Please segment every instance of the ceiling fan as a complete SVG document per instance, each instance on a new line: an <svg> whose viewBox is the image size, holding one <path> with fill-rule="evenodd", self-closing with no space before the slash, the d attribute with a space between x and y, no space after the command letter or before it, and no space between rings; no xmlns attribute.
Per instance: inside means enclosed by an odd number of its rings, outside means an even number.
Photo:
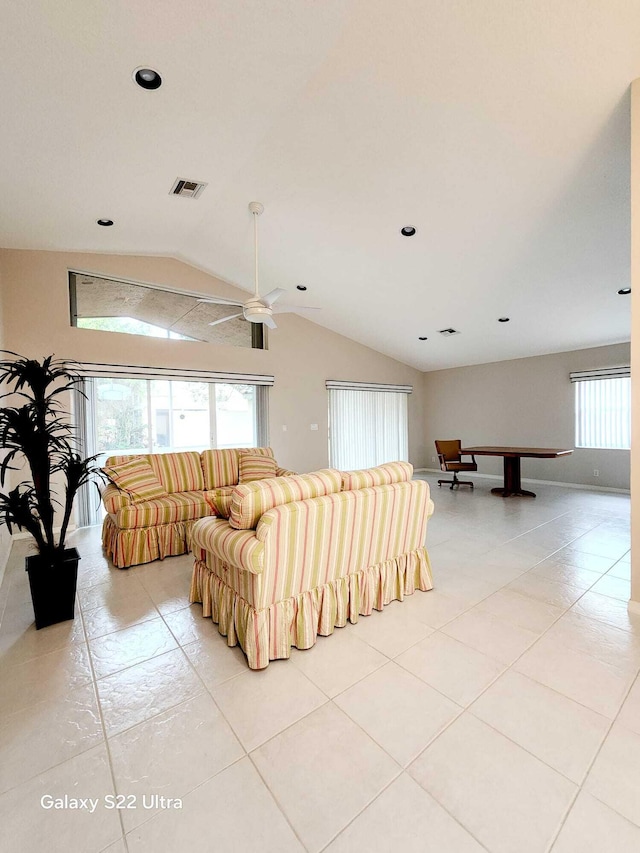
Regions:
<svg viewBox="0 0 640 853"><path fill-rule="evenodd" d="M278 328L272 314L296 311L312 311L321 309L305 306L292 306L280 305L274 309L274 305L286 291L282 288L276 288L261 297L259 290L258 259L258 217L264 212L264 206L259 202L251 202L248 207L254 218L255 286L254 295L240 306L236 303L229 300L215 297L198 299L199 302L204 303L230 305L241 307L241 311L216 320L207 325L213 326L241 317L250 322L263 324L272 329Z"/></svg>

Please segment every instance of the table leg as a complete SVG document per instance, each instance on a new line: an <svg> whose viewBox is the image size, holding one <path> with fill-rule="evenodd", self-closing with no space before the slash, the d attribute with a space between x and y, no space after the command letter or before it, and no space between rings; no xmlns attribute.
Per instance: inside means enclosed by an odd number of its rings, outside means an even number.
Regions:
<svg viewBox="0 0 640 853"><path fill-rule="evenodd" d="M525 496L536 497L535 493L522 489L521 484L521 460L519 456L504 456L504 483L503 488L495 488L491 490L492 493L503 497L518 496Z"/></svg>

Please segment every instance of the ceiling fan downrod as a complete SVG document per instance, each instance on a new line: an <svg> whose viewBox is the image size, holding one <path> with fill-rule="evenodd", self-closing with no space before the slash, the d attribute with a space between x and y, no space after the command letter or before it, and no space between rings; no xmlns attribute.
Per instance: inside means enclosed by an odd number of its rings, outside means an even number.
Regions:
<svg viewBox="0 0 640 853"><path fill-rule="evenodd" d="M258 217L264 212L264 207L262 203L253 201L249 205L249 210L252 214L254 219L254 255L255 259L254 280L254 295L257 300L259 297L259 282L258 259Z"/></svg>

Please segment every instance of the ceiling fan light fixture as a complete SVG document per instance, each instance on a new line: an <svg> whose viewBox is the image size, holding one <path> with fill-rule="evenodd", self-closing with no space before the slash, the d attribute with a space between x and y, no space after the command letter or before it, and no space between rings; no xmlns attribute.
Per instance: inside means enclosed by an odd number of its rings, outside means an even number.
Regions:
<svg viewBox="0 0 640 853"><path fill-rule="evenodd" d="M157 90L162 84L162 79L159 73L153 69L146 67L139 67L133 71L133 80L142 88L148 90Z"/></svg>
<svg viewBox="0 0 640 853"><path fill-rule="evenodd" d="M500 317L499 319L498 317L498 322L502 323L506 323L510 321L510 318L508 317Z"/></svg>
<svg viewBox="0 0 640 853"><path fill-rule="evenodd" d="M425 336L420 336L419 335L418 340L422 341L426 341L428 338Z"/></svg>
<svg viewBox="0 0 640 853"><path fill-rule="evenodd" d="M114 225L114 221L110 219L102 218L96 220L97 224L103 227L109 227Z"/></svg>
<svg viewBox="0 0 640 853"><path fill-rule="evenodd" d="M198 302L202 304L217 304L228 305L240 310L235 313L212 321L209 325L214 326L231 320L240 319L256 324L260 323L270 329L276 329L277 325L273 317L273 313L284 313L302 311L316 311L321 309L311 306L288 306L280 304L274 306L286 291L282 288L276 288L263 295L260 294L258 270L258 217L264 212L264 206L259 202L251 202L248 208L254 219L254 259L255 263L254 276L254 293L251 298L241 303L213 296L199 298ZM307 286L298 284L297 289L303 291L307 291Z"/></svg>
<svg viewBox="0 0 640 853"><path fill-rule="evenodd" d="M408 225L401 228L400 231L401 235L407 237L413 237L416 233L416 228L412 226Z"/></svg>
<svg viewBox="0 0 640 853"><path fill-rule="evenodd" d="M627 288L622 288L617 291L618 295L628 295L632 292L630 287L625 287Z"/></svg>

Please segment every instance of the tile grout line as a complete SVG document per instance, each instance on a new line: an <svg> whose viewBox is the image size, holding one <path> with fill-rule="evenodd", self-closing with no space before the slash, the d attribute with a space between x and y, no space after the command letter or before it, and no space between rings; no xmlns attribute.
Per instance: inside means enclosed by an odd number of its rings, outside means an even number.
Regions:
<svg viewBox="0 0 640 853"><path fill-rule="evenodd" d="M561 615L556 618L540 635L509 664L505 666L505 670L486 688L475 698L471 704L479 699L490 686L508 670L512 668L520 659L522 657L536 645L548 632L552 628L563 618L569 613L575 605L586 593L590 591L590 587L589 589L583 591L583 593L570 607L563 611ZM566 696L559 691L544 684L532 676L526 676L537 683L550 690L559 695L569 699L579 705L589 710L594 711L594 713L601 713L593 710L594 709L575 699ZM576 649L572 649L575 651L588 657L600 662L598 658L596 658L592 655L581 651ZM592 617L586 616L580 613L574 615L577 615L581 617L590 621L598 623L600 621L592 618ZM613 628L617 630L623 631L623 629L618 628L608 623L600 623L609 628ZM471 649L475 651L479 651L478 649L474 649L474 647L470 646L462 640L456 640ZM500 617L494 617L500 621L506 622L504 623L510 625L513 623L510 623ZM479 602L479 604L486 600L486 598ZM450 638L450 635L446 634L444 635ZM496 661L495 657L490 659ZM602 716L606 716L607 715L599 714ZM500 660L496 662L501 663ZM534 601L538 601L536 598ZM451 624L449 622L445 624ZM446 625L442 626L446 628ZM451 639L457 639L456 637ZM486 655L484 656L491 657ZM483 654L485 653L481 652Z"/></svg>
<svg viewBox="0 0 640 853"><path fill-rule="evenodd" d="M485 850L490 853L489 849L466 827L461 823L459 819L448 810L444 805L425 789L407 772L407 768L402 768L400 773L392 779L337 833L332 837L326 845L320 849L319 853L325 850L337 839L378 799L394 784L405 774L415 784L426 794L433 799L436 803L464 832L470 836Z"/></svg>
<svg viewBox="0 0 640 853"><path fill-rule="evenodd" d="M636 676L632 679L628 689L625 693L621 703L616 713L612 719L603 738L587 768L582 780L578 786L575 794L565 812L558 828L545 851L545 853L549 853L557 840L573 808L578 797L581 792L589 793L584 786L595 763L600 754L605 743L612 729L618 718L626 700L638 677L638 672ZM594 794L590 794L596 799L617 814L618 812ZM637 826L633 821L629 821L632 825Z"/></svg>
<svg viewBox="0 0 640 853"><path fill-rule="evenodd" d="M303 849L309 853L309 849L300 836L298 832L289 818L275 793L270 787L253 758L251 753L247 753L247 757L275 805L298 841L301 845Z"/></svg>
<svg viewBox="0 0 640 853"><path fill-rule="evenodd" d="M185 797L204 784L227 769L234 764L237 763L247 757L258 774L266 789L269 795L276 805L280 813L287 824L291 829L295 836L300 842L305 850L308 848L303 844L291 822L276 798L274 793L264 779L255 764L250 753L246 748L240 738L238 733L225 713L216 700L215 697L209 688L189 657L184 651L183 647L176 638L179 645L180 650L203 687L204 692L210 697L219 713L230 729L244 753L245 754L231 764L209 777L184 795ZM219 683L224 684L233 680L244 674L245 673L239 673ZM168 625L166 626L175 638L175 636ZM301 720L297 720L290 725L294 725ZM152 815L150 820L157 816L156 815ZM260 744L256 749L264 745L265 744Z"/></svg>
<svg viewBox="0 0 640 853"><path fill-rule="evenodd" d="M510 737L501 732L492 725L483 720L480 721L487 725L503 737L510 741L515 745L526 752L535 759L540 762L544 764L552 770L560 775L572 784L576 786L576 794L572 799L568 807L566 812L561 820L560 825L556 833L552 838L551 843L555 843L556 838L565 822L568 815L578 795L583 788L584 781L586 781L587 776L601 749L616 719L619 714L623 704L635 681L638 676L638 670L636 674L631 681L630 685L616 713L615 717L611 720L611 724L608 728L606 733L603 738L587 770L583 779L580 783L576 783L572 780L569 779L562 773L555 768L554 768L538 756L531 752L526 748L512 740ZM571 608L567 608L552 624L547 627L533 643L521 652L505 669L502 673L501 673L486 686L475 698L468 706L464 707L460 713L441 729L420 753L413 759L412 758L411 764L413 764L422 754L428 750L435 741L467 711L475 717L473 718L480 719L475 716L471 710L472 705L477 702L480 697L500 678L514 666L520 658L524 656L529 650L535 646L537 642L542 639L553 626L561 619L562 619ZM571 699L571 697L567 697L557 691L554 690L554 692L566 699ZM589 590L585 590L580 597L574 604L582 598ZM445 808L444 804L443 804L438 800L434 797L438 803L441 807ZM539 682L534 678L532 680L539 684L542 684L543 688L547 686ZM586 708L582 703L576 702L578 704ZM481 600L482 601L491 596L487 596L486 598ZM547 851L550 850L550 845L547 849ZM468 831L467 827L463 827ZM445 697L451 700L450 697ZM572 608L575 605L571 605ZM596 621L595 619L590 621ZM592 657L590 654L588 657ZM576 701L575 699L570 701ZM587 710L593 710L592 708ZM601 714L600 716L606 716ZM403 664L398 664L401 666ZM502 589L503 587L499 588Z"/></svg>
<svg viewBox="0 0 640 853"><path fill-rule="evenodd" d="M109 769L110 776L114 794L118 792L109 741L107 735L100 696L97 685L97 680L87 636L81 608L80 609L80 616L87 649L87 654L92 675L92 684L96 700ZM122 810L118 809L118 818L121 830L121 836L125 849L126 853L129 853L129 848L126 836L122 814Z"/></svg>
<svg viewBox="0 0 640 853"><path fill-rule="evenodd" d="M177 642L177 647L147 660L151 660L159 658L164 654L168 654L179 650L191 669L195 674L202 687L202 691L179 702L128 727L112 736L115 737L134 728L139 725L155 718L168 711L176 708L192 699L204 694L210 696L216 708L229 727L245 754L210 776L197 785L192 788L183 795L185 797L227 769L247 756L247 753L242 743L236 733L212 695L198 672L189 657L184 650L171 629L164 619L164 616L158 611L159 616L165 626ZM162 812L156 812L148 817L148 819L139 824L130 831L131 832L148 823ZM128 853L129 850L127 836L129 834L125 830L121 814L120 816L123 832L124 842ZM118 791L115 782L115 777L112 766L111 768L114 782L114 790ZM139 664L135 664L117 672L122 672ZM105 732L105 741L109 745L109 738ZM96 692L99 700L99 694L97 688L97 679L96 681ZM111 767L111 755L109 748L109 759ZM147 593L149 591L141 584ZM99 706L101 715L102 718L101 706ZM157 606L153 603L157 611ZM143 661L140 663L145 663L148 661Z"/></svg>

